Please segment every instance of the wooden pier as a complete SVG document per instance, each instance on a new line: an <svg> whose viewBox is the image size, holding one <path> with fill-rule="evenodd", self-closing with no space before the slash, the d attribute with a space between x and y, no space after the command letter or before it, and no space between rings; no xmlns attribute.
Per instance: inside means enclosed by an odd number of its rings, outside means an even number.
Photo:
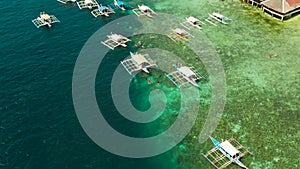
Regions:
<svg viewBox="0 0 300 169"><path fill-rule="evenodd" d="M283 20L288 18L300 12L300 0L267 0L263 2L262 3L262 10L265 12L270 14L276 17L281 19L279 20Z"/></svg>
<svg viewBox="0 0 300 169"><path fill-rule="evenodd" d="M258 0L260 1L254 0L243 0L243 1L252 5L252 6L261 7L262 6L261 3L262 2L265 0Z"/></svg>

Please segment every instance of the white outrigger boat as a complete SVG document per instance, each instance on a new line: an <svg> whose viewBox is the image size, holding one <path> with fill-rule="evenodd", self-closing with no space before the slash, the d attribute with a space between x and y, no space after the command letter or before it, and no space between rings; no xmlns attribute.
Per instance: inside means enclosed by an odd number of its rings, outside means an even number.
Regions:
<svg viewBox="0 0 300 169"><path fill-rule="evenodd" d="M186 19L186 20L180 24L183 26L183 27L189 30L193 27L198 29L202 29L202 25L205 25L205 23L200 21L200 20L192 16L191 16L187 18Z"/></svg>
<svg viewBox="0 0 300 169"><path fill-rule="evenodd" d="M76 2L76 0L58 0L56 1L60 2L64 4L67 4L69 2Z"/></svg>
<svg viewBox="0 0 300 169"><path fill-rule="evenodd" d="M211 14L208 15L210 16L206 19L204 20L211 24L215 26L217 26L216 23L212 22L214 21L217 21L218 22L226 25L230 23L229 22L232 20L230 18L226 17L223 15L219 13L215 12Z"/></svg>
<svg viewBox="0 0 300 169"><path fill-rule="evenodd" d="M177 28L176 29L172 29L172 31L170 35L169 34L169 38L170 38L174 41L176 42L176 38L177 40L178 38L184 41L188 42L188 37L195 37L188 32L183 29Z"/></svg>
<svg viewBox="0 0 300 169"><path fill-rule="evenodd" d="M196 87L199 87L198 83L201 79L205 79L205 78L197 69L192 66L188 67L189 66L183 66L179 67L176 65L174 65L176 71L170 73L165 75L170 79L168 80L170 80L179 88L184 85L188 83L189 83Z"/></svg>
<svg viewBox="0 0 300 169"><path fill-rule="evenodd" d="M122 61L121 62L121 63L126 70L131 76L133 72L139 71L141 70L147 73L149 73L148 68L158 67L157 66L157 64L151 59L149 55L146 54L144 55L138 53L132 54L134 53L130 52L131 57Z"/></svg>
<svg viewBox="0 0 300 169"><path fill-rule="evenodd" d="M154 14L157 15L157 13L156 13L149 7L143 4L142 5L138 5L138 8L132 10L138 17L142 15L144 15L150 18L152 18Z"/></svg>
<svg viewBox="0 0 300 169"><path fill-rule="evenodd" d="M215 139L213 137L209 137L215 146L214 147L214 148L209 151L205 154L201 153L215 168L219 169L223 169L225 168L232 163L234 163L240 166L241 168L248 169L240 160L241 158L247 154L251 154L248 150L237 141L236 140L232 138L228 140L220 142L219 142Z"/></svg>
<svg viewBox="0 0 300 169"><path fill-rule="evenodd" d="M95 0L81 0L76 2L79 8L80 9L84 9L86 8L91 10L91 9L99 6L98 2Z"/></svg>
<svg viewBox="0 0 300 169"><path fill-rule="evenodd" d="M102 16L106 16L107 17L111 14L115 13L113 9L108 6L105 6L100 4L97 9L92 10L91 13L94 17Z"/></svg>
<svg viewBox="0 0 300 169"><path fill-rule="evenodd" d="M41 12L39 17L35 18L37 19L32 20L33 24L38 28L42 26L46 26L51 27L53 23L61 22L53 15L50 15L44 12Z"/></svg>
<svg viewBox="0 0 300 169"><path fill-rule="evenodd" d="M114 4L116 8L118 8L124 11L128 8L130 8L130 6L124 2L123 1L115 0L114 0Z"/></svg>
<svg viewBox="0 0 300 169"><path fill-rule="evenodd" d="M107 36L108 39L104 41L101 41L102 44L113 50L115 49L113 48L120 46L127 47L126 43L130 41L132 41L126 37L119 34L115 34L111 33L112 34L108 35Z"/></svg>

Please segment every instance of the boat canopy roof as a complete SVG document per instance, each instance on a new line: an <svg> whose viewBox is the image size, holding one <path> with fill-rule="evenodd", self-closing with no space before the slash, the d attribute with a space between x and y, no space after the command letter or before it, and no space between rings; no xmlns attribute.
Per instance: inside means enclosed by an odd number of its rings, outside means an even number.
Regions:
<svg viewBox="0 0 300 169"><path fill-rule="evenodd" d="M105 6L100 6L99 9L101 11L103 11L107 9L107 7Z"/></svg>
<svg viewBox="0 0 300 169"><path fill-rule="evenodd" d="M93 4L93 1L91 0L85 0L85 4Z"/></svg>
<svg viewBox="0 0 300 169"><path fill-rule="evenodd" d="M226 141L223 142L218 145L227 153L231 156L233 157L235 155L239 153L239 152L230 142L226 140Z"/></svg>
<svg viewBox="0 0 300 169"><path fill-rule="evenodd" d="M126 38L121 35L117 34L112 34L111 36L110 34L110 39L111 39L115 41L120 41Z"/></svg>
<svg viewBox="0 0 300 169"><path fill-rule="evenodd" d="M198 19L192 16L190 16L187 20L190 22L195 23L199 21Z"/></svg>
<svg viewBox="0 0 300 169"><path fill-rule="evenodd" d="M138 65L140 65L144 63L151 64L149 62L143 55L139 54L135 54L131 56L134 61L137 62Z"/></svg>
<svg viewBox="0 0 300 169"><path fill-rule="evenodd" d="M139 8L140 10L145 11L150 10L150 8L149 7L145 5L141 5Z"/></svg>
<svg viewBox="0 0 300 169"><path fill-rule="evenodd" d="M43 13L41 13L40 17L45 20L47 20L51 18L49 14Z"/></svg>
<svg viewBox="0 0 300 169"><path fill-rule="evenodd" d="M122 1L117 1L117 4L120 5L124 5L126 4Z"/></svg>
<svg viewBox="0 0 300 169"><path fill-rule="evenodd" d="M177 69L186 76L188 77L195 76L195 73L192 71L191 70L189 67L185 66L181 67Z"/></svg>
<svg viewBox="0 0 300 169"><path fill-rule="evenodd" d="M218 18L224 19L223 18L225 17L223 15L215 12L213 13L212 14L212 15Z"/></svg>
<svg viewBox="0 0 300 169"><path fill-rule="evenodd" d="M185 33L185 31L179 28L177 28L174 30L177 34L181 34L181 35Z"/></svg>

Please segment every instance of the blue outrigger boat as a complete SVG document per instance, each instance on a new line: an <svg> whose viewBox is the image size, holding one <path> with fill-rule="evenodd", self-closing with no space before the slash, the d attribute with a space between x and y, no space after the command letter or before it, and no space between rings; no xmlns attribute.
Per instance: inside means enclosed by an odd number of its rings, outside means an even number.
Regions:
<svg viewBox="0 0 300 169"><path fill-rule="evenodd" d="M129 8L130 8L130 5L129 4L122 1L116 0L114 0L114 5L115 7L120 9L124 11Z"/></svg>
<svg viewBox="0 0 300 169"><path fill-rule="evenodd" d="M98 8L93 10L92 12L91 10L91 14L95 17L101 16L105 16L107 17L111 14L115 13L113 9L111 7L102 5L103 4L99 4Z"/></svg>
<svg viewBox="0 0 300 169"><path fill-rule="evenodd" d="M208 18L204 20L211 24L215 26L217 26L216 23L215 23L212 21L216 21L225 25L229 24L229 22L233 21L229 18L219 13L215 12L210 14L209 13L209 18Z"/></svg>
<svg viewBox="0 0 300 169"><path fill-rule="evenodd" d="M233 138L230 139L222 142L221 143L212 137L210 137L211 140L215 146L214 147L214 148L209 151L205 154L201 153L215 168L220 169L226 168L226 167L232 163L234 163L240 166L241 168L248 169L240 160L241 158L247 154L251 154L249 151Z"/></svg>

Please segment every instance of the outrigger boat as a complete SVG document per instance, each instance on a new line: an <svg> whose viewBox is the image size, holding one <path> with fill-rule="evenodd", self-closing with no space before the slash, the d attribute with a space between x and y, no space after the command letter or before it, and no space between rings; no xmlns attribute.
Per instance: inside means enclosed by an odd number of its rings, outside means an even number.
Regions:
<svg viewBox="0 0 300 169"><path fill-rule="evenodd" d="M190 37L194 37L192 35L183 29L177 28L176 29L172 29L172 31L170 35L168 36L174 41L176 41L177 38L182 39L182 40L187 42L188 40L189 35Z"/></svg>
<svg viewBox="0 0 300 169"><path fill-rule="evenodd" d="M80 10L81 9L87 8L91 10L91 9L99 6L98 2L95 0L81 0L76 2Z"/></svg>
<svg viewBox="0 0 300 169"><path fill-rule="evenodd" d="M188 67L189 66L183 66L179 67L178 65L174 64L176 71L170 73L165 75L170 79L168 80L170 80L179 88L184 85L188 83L189 83L196 87L199 87L198 83L201 79L205 79L205 78L196 68L192 66Z"/></svg>
<svg viewBox="0 0 300 169"><path fill-rule="evenodd" d="M149 55L146 54L144 55L137 53L133 54L135 53L130 52L130 58L124 60L120 62L126 70L131 76L133 72L139 71L141 70L147 73L149 73L148 68L158 67L157 66L157 64L151 59Z"/></svg>
<svg viewBox="0 0 300 169"><path fill-rule="evenodd" d="M202 25L206 24L205 23L200 21L200 20L192 16L191 16L187 18L186 17L186 21L181 23L181 25L185 28L189 30L193 27L198 29L202 29Z"/></svg>
<svg viewBox="0 0 300 169"><path fill-rule="evenodd" d="M114 3L115 7L116 7L124 11L131 6L128 5L128 4L122 1L116 0L114 0Z"/></svg>
<svg viewBox="0 0 300 169"><path fill-rule="evenodd" d="M111 33L112 34L108 35L107 36L108 39L104 41L101 41L102 44L113 50L115 49L113 48L120 46L127 47L126 43L130 41L131 41L131 40L119 34L115 34Z"/></svg>
<svg viewBox="0 0 300 169"><path fill-rule="evenodd" d="M57 0L57 1L62 3L65 4L69 2L76 2L76 0Z"/></svg>
<svg viewBox="0 0 300 169"><path fill-rule="evenodd" d="M39 17L35 18L37 19L32 20L33 24L38 28L42 26L46 26L51 27L53 23L61 22L53 15L50 15L44 12L41 12Z"/></svg>
<svg viewBox="0 0 300 169"><path fill-rule="evenodd" d="M215 12L211 14L209 14L209 18L206 19L207 22L215 26L217 26L212 20L212 19L218 22L226 25L230 23L229 22L232 20L228 18L223 15L219 13Z"/></svg>
<svg viewBox="0 0 300 169"><path fill-rule="evenodd" d="M104 6L100 4L97 9L92 10L91 13L94 17L102 16L106 16L107 17L111 14L115 13L113 9L108 6Z"/></svg>
<svg viewBox="0 0 300 169"><path fill-rule="evenodd" d="M156 13L149 7L143 4L142 5L138 5L138 8L132 10L138 17L142 15L144 15L150 18L154 17L152 16L153 14L157 15L157 13Z"/></svg>
<svg viewBox="0 0 300 169"><path fill-rule="evenodd" d="M214 147L214 148L209 151L205 154L201 153L215 168L220 169L226 168L226 167L232 163L234 163L240 166L241 168L248 169L240 160L241 158L247 154L251 154L246 148L242 146L239 142L232 138L228 140L224 141L221 142L221 143L212 137L210 137L211 140L215 146Z"/></svg>

